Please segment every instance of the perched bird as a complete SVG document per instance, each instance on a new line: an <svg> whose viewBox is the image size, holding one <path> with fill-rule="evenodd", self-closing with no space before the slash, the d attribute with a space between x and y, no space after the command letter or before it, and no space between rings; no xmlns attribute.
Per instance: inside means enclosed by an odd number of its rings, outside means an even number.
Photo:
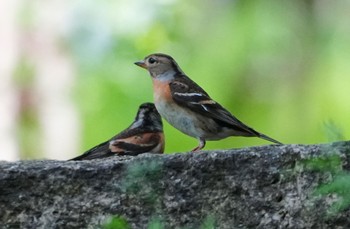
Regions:
<svg viewBox="0 0 350 229"><path fill-rule="evenodd" d="M139 108L134 122L126 129L109 140L98 145L87 151L82 155L70 160L87 160L107 157L117 155L130 155L135 156L139 154L148 152L160 154L164 152L164 142L163 127L161 117L157 111L153 103L142 103Z"/></svg>
<svg viewBox="0 0 350 229"><path fill-rule="evenodd" d="M206 140L219 140L231 136L259 137L277 144L282 144L282 143L252 129L240 121L228 111L215 101L198 85L187 76L180 68L175 60L169 55L159 53L149 55L142 60L134 63L137 65L148 70L151 76L153 82L154 98L155 105L161 116L169 122L173 126L182 132L199 140L199 145L191 151L197 151L205 147Z"/></svg>

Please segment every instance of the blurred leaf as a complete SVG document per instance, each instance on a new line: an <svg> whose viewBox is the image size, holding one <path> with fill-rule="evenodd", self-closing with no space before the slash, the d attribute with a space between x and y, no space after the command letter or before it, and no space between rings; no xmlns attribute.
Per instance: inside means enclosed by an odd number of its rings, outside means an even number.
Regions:
<svg viewBox="0 0 350 229"><path fill-rule="evenodd" d="M206 217L206 218L200 227L200 229L214 229L215 227L215 218L211 216L210 216Z"/></svg>
<svg viewBox="0 0 350 229"><path fill-rule="evenodd" d="M130 225L128 223L123 217L119 216L114 216L109 219L108 219L106 223L102 225L102 228L105 229L131 229Z"/></svg>
<svg viewBox="0 0 350 229"><path fill-rule="evenodd" d="M350 206L350 174L346 172L341 172L333 177L333 180L329 183L322 185L315 190L314 194L316 195L320 195L325 197L331 195L336 195L332 198L335 199L331 204L328 212L329 216L330 217L344 210Z"/></svg>
<svg viewBox="0 0 350 229"><path fill-rule="evenodd" d="M338 172L342 170L342 162L340 157L338 156L340 155L332 154L331 155L325 156L320 156L313 158L305 160L301 163L305 165L307 169L314 171L323 172L329 171L335 173L333 172Z"/></svg>
<svg viewBox="0 0 350 229"><path fill-rule="evenodd" d="M158 218L152 218L151 222L149 223L147 228L150 229L163 229L164 227L162 220Z"/></svg>
<svg viewBox="0 0 350 229"><path fill-rule="evenodd" d="M336 141L340 141L345 140L344 133L342 129L337 125L336 125L334 121L330 120L324 123L325 130L328 140L328 141L332 142Z"/></svg>
<svg viewBox="0 0 350 229"><path fill-rule="evenodd" d="M316 190L315 194L320 194L325 195L331 193L336 193L340 195L345 195L349 197L350 197L350 175L347 173L340 173L336 175L333 178L332 182L329 183L321 186Z"/></svg>

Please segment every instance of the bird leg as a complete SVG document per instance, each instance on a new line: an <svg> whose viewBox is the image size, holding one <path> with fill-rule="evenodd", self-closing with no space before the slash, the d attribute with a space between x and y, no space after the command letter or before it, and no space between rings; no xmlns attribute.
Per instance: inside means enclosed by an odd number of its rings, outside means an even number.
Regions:
<svg viewBox="0 0 350 229"><path fill-rule="evenodd" d="M206 143L205 139L199 138L198 137L199 143L199 145L190 152L197 152L203 148L204 148Z"/></svg>

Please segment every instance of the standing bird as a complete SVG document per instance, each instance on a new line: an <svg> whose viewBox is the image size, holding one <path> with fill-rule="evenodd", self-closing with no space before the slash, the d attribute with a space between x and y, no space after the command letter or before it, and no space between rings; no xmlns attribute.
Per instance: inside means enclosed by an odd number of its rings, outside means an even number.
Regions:
<svg viewBox="0 0 350 229"><path fill-rule="evenodd" d="M98 145L87 151L82 155L70 160L88 160L108 157L116 155L130 155L135 156L139 154L148 152L160 154L164 152L164 147L165 145L161 117L157 111L153 103L142 103L139 108L137 114L133 123L126 129L109 140Z"/></svg>
<svg viewBox="0 0 350 229"><path fill-rule="evenodd" d="M282 144L282 143L252 129L240 121L228 111L215 101L211 99L209 95L198 85L187 76L180 68L174 59L168 55L159 53L157 54L152 54L146 57L141 61L135 62L135 64L148 70L151 76L153 82L154 98L155 105L159 113L173 126L182 132L199 140L199 145L191 151L197 151L205 147L206 140L219 140L231 136L259 137L277 144Z"/></svg>

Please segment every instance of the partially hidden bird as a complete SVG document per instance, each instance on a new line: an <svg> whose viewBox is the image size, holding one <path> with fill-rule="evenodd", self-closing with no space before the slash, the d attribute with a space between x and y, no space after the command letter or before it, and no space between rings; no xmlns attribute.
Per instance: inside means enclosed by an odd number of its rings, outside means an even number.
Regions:
<svg viewBox="0 0 350 229"><path fill-rule="evenodd" d="M239 120L221 105L215 101L197 84L188 77L181 69L175 60L171 56L161 53L157 53L146 56L143 60L134 63L138 66L144 68L148 71L152 79L154 100L155 105L160 115L172 125L183 133L198 139L199 145L191 151L197 151L204 148L207 140L218 140L233 136L258 137L277 144L282 144L282 143L256 131Z"/></svg>
<svg viewBox="0 0 350 229"><path fill-rule="evenodd" d="M137 114L133 123L129 127L107 141L100 144L92 148L81 155L70 160L76 161L79 160L88 160L113 156L130 155L135 156L146 152L158 154L162 154L164 151L165 142L164 138L162 120L153 103L144 103L139 106Z"/></svg>

